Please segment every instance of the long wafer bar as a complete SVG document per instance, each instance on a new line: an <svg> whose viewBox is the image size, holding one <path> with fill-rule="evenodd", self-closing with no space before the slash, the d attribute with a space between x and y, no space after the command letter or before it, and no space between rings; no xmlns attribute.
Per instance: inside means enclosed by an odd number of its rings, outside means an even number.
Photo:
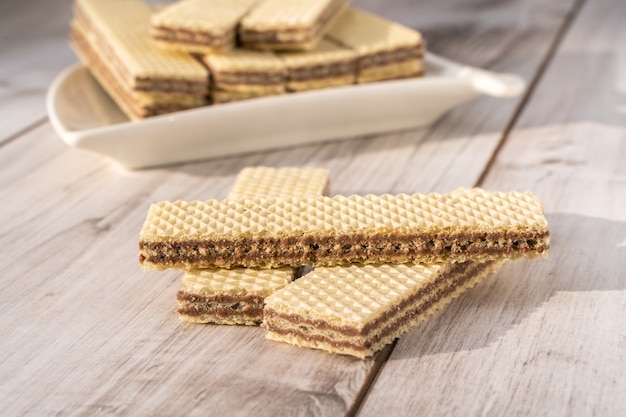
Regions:
<svg viewBox="0 0 626 417"><path fill-rule="evenodd" d="M502 261L473 262L467 261L462 263L398 265L356 265L345 267L318 268L267 298L262 326L268 331L267 338L300 346L325 350L330 352L350 355L362 358L370 356L412 328L499 267Z"/></svg>
<svg viewBox="0 0 626 417"><path fill-rule="evenodd" d="M209 53L222 52L235 48L236 34L239 21L258 0L187 0L174 3L167 6L153 16L151 20L151 35L162 46L197 53Z"/></svg>
<svg viewBox="0 0 626 417"><path fill-rule="evenodd" d="M341 44L354 50L358 54L357 67L357 82L362 83L419 76L423 73L423 57L425 49L425 42L419 32L407 27L355 8L349 8L340 14L330 27L326 36Z"/></svg>
<svg viewBox="0 0 626 417"><path fill-rule="evenodd" d="M327 28L338 14L348 4L348 0L265 0L256 5L240 22L239 35L244 46L258 49L279 50L305 50L314 47L321 38Z"/></svg>
<svg viewBox="0 0 626 417"><path fill-rule="evenodd" d="M354 262L373 263L390 263L458 261L547 256L549 233L541 202L530 193L508 192L489 192L479 189L461 189L448 194L314 197L305 198L178 202L162 202L151 205L140 236L140 263L147 269L249 266L270 267L288 265L334 265Z"/></svg>
<svg viewBox="0 0 626 417"><path fill-rule="evenodd" d="M273 292L289 284L297 273L295 269L287 267L270 269L241 268L225 269L214 268L201 270L196 269L185 272L177 297L179 303L178 312L181 319L190 322L201 323L255 325L260 324L263 318L264 299ZM237 176L235 183L227 198L245 199L260 196L292 196L325 195L328 191L329 174L326 170L318 168L301 169L290 167L282 168L260 167L249 167L243 169Z"/></svg>
<svg viewBox="0 0 626 417"><path fill-rule="evenodd" d="M170 92L204 95L208 94L208 72L201 63L187 53L163 50L153 43L149 31L149 24L152 13L151 7L139 0L75 0L74 13L76 18L88 32L96 37L96 46L126 88L132 90Z"/></svg>

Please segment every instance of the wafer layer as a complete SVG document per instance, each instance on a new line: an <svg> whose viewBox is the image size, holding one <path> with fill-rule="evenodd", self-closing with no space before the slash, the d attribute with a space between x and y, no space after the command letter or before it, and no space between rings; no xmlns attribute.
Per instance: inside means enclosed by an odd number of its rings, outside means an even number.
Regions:
<svg viewBox="0 0 626 417"><path fill-rule="evenodd" d="M422 63L425 47L425 42L419 32L399 24L354 8L350 8L340 14L327 32L327 36L333 40L345 46L353 49L358 54L357 67L357 82L359 83L417 76L423 73Z"/></svg>
<svg viewBox="0 0 626 417"><path fill-rule="evenodd" d="M213 268L202 270L192 270L185 272L177 297L179 304L178 313L184 321L199 323L234 324L255 325L260 324L263 318L263 306L265 297L288 284L292 281L296 272L293 268L258 269L248 268L221 269ZM301 169L290 167L282 168L260 167L247 167L238 174L234 186L227 197L244 199L259 196L295 196L322 195L328 192L329 175L325 169Z"/></svg>
<svg viewBox="0 0 626 417"><path fill-rule="evenodd" d="M137 0L76 0L74 10L76 18L88 32L96 37L96 46L127 89L143 91L152 91L173 92L204 95L208 94L208 72L201 63L187 53L172 51L165 51L154 45L149 33L149 26L152 10L147 4Z"/></svg>
<svg viewBox="0 0 626 417"><path fill-rule="evenodd" d="M82 63L87 66L92 74L109 95L129 118L133 120L198 107L207 104L205 96L174 93L148 92L127 90L111 69L105 59L92 44L84 30L78 22L73 22L70 31L70 43Z"/></svg>
<svg viewBox="0 0 626 417"><path fill-rule="evenodd" d="M427 265L356 265L345 267L319 268L273 294L266 299L263 327L268 331L267 338L300 346L325 350L330 352L355 356L362 358L370 356L406 332L499 267L501 263L490 261L481 263L467 262Z"/></svg>
<svg viewBox="0 0 626 417"><path fill-rule="evenodd" d="M140 236L140 263L147 269L244 266L267 267L290 265L334 265L354 262L371 263L392 263L457 261L546 256L549 244L549 233L541 202L530 193L508 192L489 192L479 189L463 189L448 194L314 197L282 199L256 199L241 201L228 200L224 201L161 202L151 205Z"/></svg>
<svg viewBox="0 0 626 417"><path fill-rule="evenodd" d="M328 39L322 39L317 46L308 51L280 53L278 56L282 59L288 70L287 90L296 92L313 89L350 85L355 82L357 55L353 50L343 47Z"/></svg>
<svg viewBox="0 0 626 417"><path fill-rule="evenodd" d="M264 0L255 7L241 20L239 31L241 41L244 46L258 49L281 50L300 50L309 49L315 46L333 19L347 4L348 0Z"/></svg>
<svg viewBox="0 0 626 417"><path fill-rule="evenodd" d="M186 0L169 5L154 15L151 20L151 33L153 38L160 42L161 46L198 53L204 53L223 52L234 48L239 20L250 10L257 0Z"/></svg>

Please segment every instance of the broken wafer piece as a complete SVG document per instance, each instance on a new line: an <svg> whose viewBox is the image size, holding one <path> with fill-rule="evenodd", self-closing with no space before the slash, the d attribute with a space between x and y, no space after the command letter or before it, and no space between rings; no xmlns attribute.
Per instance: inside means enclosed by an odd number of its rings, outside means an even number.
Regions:
<svg viewBox="0 0 626 417"><path fill-rule="evenodd" d="M94 46L102 55L124 87L129 90L204 95L208 95L208 71L200 62L187 53L175 51L165 51L154 44L149 32L149 27L152 10L147 4L137 0L76 0L74 7L75 17L86 31L94 36L95 42Z"/></svg>
<svg viewBox="0 0 626 417"><path fill-rule="evenodd" d="M443 264L355 265L343 267L318 268L268 297L265 306L263 327L268 331L267 338L300 346L364 358L370 356L452 301L456 297L479 282L489 273L498 269L503 261L492 261L480 262L467 261L460 263L451 262Z"/></svg>
<svg viewBox="0 0 626 417"><path fill-rule="evenodd" d="M383 195L319 197L183 202L185 201L152 203L140 234L140 262L145 269L228 267L237 266L256 267L337 265L351 263L428 263L471 260L482 261L501 258L546 257L549 245L549 230L540 200L529 193L511 192L490 192L480 189L463 189L447 194Z"/></svg>
<svg viewBox="0 0 626 417"><path fill-rule="evenodd" d="M135 120L149 117L202 106L207 104L206 96L202 95L197 95L174 93L135 91L125 88L98 49L94 47L85 31L78 22L72 22L69 36L71 45L81 62L88 67L89 71L118 106L131 120Z"/></svg>
<svg viewBox="0 0 626 417"><path fill-rule="evenodd" d="M197 53L211 53L227 51L235 47L237 27L240 19L250 10L257 0L188 0L177 2L167 6L151 17L151 36L163 47Z"/></svg>
<svg viewBox="0 0 626 417"><path fill-rule="evenodd" d="M285 93L287 77L287 68L281 59L273 53L248 50L239 48L222 54L204 55L202 59L210 71L212 82L211 93L212 99L215 104L247 98L251 98Z"/></svg>
<svg viewBox="0 0 626 417"><path fill-rule="evenodd" d="M389 21L373 14L354 8L349 8L338 16L328 30L326 36L342 45L353 49L358 54L357 67L357 83L362 83L419 76L423 74L423 59L425 48L425 43L421 34L417 31L397 23Z"/></svg>
<svg viewBox="0 0 626 417"><path fill-rule="evenodd" d="M263 308L265 298L293 281L295 270L289 267L266 269L243 268L223 269L218 268L186 271L182 279L181 285L177 294L179 316L187 322L235 325L259 325L263 318Z"/></svg>
<svg viewBox="0 0 626 417"><path fill-rule="evenodd" d="M240 39L244 47L271 50L304 50L312 48L317 44L332 21L348 4L348 0L264 0L256 5L240 22L239 33Z"/></svg>
<svg viewBox="0 0 626 417"><path fill-rule="evenodd" d="M308 51L279 53L278 55L284 62L288 70L287 90L292 92L354 84L356 72L356 54L353 50L343 47L332 41L324 38L315 47Z"/></svg>
<svg viewBox="0 0 626 417"><path fill-rule="evenodd" d="M263 306L265 297L288 284L294 279L297 269L287 267L270 269L241 268L225 269L214 268L210 269L199 269L186 271L177 295L179 317L185 321L199 323L254 325L260 324L263 318ZM319 168L295 168L249 167L243 169L238 175L228 198L244 199L262 195L273 196L293 196L324 195L328 193L329 172Z"/></svg>

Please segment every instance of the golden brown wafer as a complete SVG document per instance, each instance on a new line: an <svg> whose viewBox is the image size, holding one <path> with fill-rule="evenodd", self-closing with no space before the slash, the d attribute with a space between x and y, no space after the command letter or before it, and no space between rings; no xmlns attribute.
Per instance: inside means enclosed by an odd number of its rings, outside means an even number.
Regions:
<svg viewBox="0 0 626 417"><path fill-rule="evenodd" d="M473 262L467 261L462 263L451 262L446 264L354 265L346 267L319 268L277 291L266 299L263 327L268 331L267 338L300 346L364 358L372 355L447 304L463 292L476 284L489 273L498 269L502 261Z"/></svg>
<svg viewBox="0 0 626 417"><path fill-rule="evenodd" d="M541 202L530 193L508 192L489 192L479 189L461 189L448 194L312 197L301 198L176 202L162 202L151 205L140 236L140 261L145 269L228 267L234 266L261 267L312 265L336 265L354 262L375 263L440 262L546 256L549 245L549 233Z"/></svg>
<svg viewBox="0 0 626 417"><path fill-rule="evenodd" d="M74 6L75 17L86 31L95 38L95 46L113 70L125 89L152 92L170 92L203 95L208 94L208 72L204 66L189 54L175 51L164 51L153 43L149 33L149 24L152 13L151 7L139 0L76 0Z"/></svg>
<svg viewBox="0 0 626 417"><path fill-rule="evenodd" d="M357 83L361 83L418 76L423 73L423 57L425 49L425 43L421 34L417 31L394 22L389 21L373 14L354 8L350 8L341 13L329 29L326 36L332 39L340 44L353 49L358 54L357 67Z"/></svg>
<svg viewBox="0 0 626 417"><path fill-rule="evenodd" d="M161 46L196 53L206 53L225 52L235 47L236 33L239 21L255 4L258 0L188 0L176 2L167 6L151 17L151 35Z"/></svg>
<svg viewBox="0 0 626 417"><path fill-rule="evenodd" d="M240 23L239 33L241 41L245 47L272 50L304 50L312 48L317 44L332 21L348 4L348 0L265 0L258 3L247 15L243 17Z"/></svg>

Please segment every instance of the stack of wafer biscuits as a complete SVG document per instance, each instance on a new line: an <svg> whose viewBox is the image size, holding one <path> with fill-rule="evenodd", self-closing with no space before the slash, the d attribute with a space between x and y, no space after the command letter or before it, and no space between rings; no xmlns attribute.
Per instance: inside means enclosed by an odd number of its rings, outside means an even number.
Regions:
<svg viewBox="0 0 626 417"><path fill-rule="evenodd" d="M363 83L421 76L423 72L424 39L417 31L348 6L349 0L185 0L158 7L149 6L142 0L75 0L75 16L70 29L70 42L79 58L125 114L132 120L208 105L309 90Z"/></svg>
<svg viewBox="0 0 626 417"><path fill-rule="evenodd" d="M140 261L145 269L177 269L210 268L228 271L237 268L253 268L258 271L306 265L316 268L311 272L263 296L263 326L269 339L363 358L370 356L432 314L501 266L508 259L546 257L549 246L549 231L541 202L530 193L508 192L490 192L480 189L460 189L447 194L359 196L317 196L283 197L265 193L265 197L241 198L236 194L224 201L161 202L151 205L140 235Z"/></svg>
<svg viewBox="0 0 626 417"><path fill-rule="evenodd" d="M177 297L179 304L178 311L180 318L188 322L221 324L258 325L263 321L264 299L290 283L298 273L297 268L287 267L269 269L257 268L230 268L188 269L184 274ZM316 168L306 169L286 168L254 167L243 169L238 175L232 189L227 198L243 200L260 196L285 197L303 197L311 195L327 195L329 187L328 171Z"/></svg>
<svg viewBox="0 0 626 417"><path fill-rule="evenodd" d="M76 0L74 7L74 19L71 25L70 42L79 57L106 91L130 119L138 119L206 105L208 92L208 71L198 60L186 53L175 51L165 51L155 46L150 36L147 24L152 14L152 9L141 1L135 0Z"/></svg>

